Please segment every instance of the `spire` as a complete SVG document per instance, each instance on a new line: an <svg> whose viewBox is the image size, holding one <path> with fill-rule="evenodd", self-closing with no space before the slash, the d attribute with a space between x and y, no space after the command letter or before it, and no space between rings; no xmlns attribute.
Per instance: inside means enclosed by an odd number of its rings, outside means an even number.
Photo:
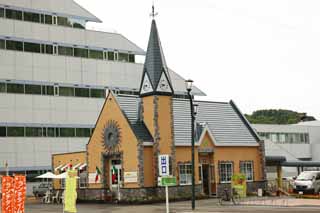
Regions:
<svg viewBox="0 0 320 213"><path fill-rule="evenodd" d="M149 38L148 46L144 65L141 85L140 90L140 95L150 95L154 94L173 95L173 89L170 78L164 55L162 49L160 40L156 24L154 17L158 14L154 12L154 6L153 6L151 15L153 18L151 26L151 30Z"/></svg>

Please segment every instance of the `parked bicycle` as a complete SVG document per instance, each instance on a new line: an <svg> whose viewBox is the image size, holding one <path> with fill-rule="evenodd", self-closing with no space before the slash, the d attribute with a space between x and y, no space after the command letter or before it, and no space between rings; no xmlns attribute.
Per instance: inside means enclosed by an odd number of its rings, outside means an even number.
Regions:
<svg viewBox="0 0 320 213"><path fill-rule="evenodd" d="M231 200L233 204L234 205L239 205L240 203L240 196L233 188L230 194L230 191L226 188L225 188L223 193L221 197L219 199L219 204L222 205L223 205L223 202L228 202L229 204Z"/></svg>

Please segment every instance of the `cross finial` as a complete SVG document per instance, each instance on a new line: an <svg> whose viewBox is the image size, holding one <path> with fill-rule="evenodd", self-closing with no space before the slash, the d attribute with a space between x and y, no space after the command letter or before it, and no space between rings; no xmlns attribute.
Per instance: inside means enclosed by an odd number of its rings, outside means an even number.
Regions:
<svg viewBox="0 0 320 213"><path fill-rule="evenodd" d="M153 2L152 9L152 13L150 15L154 20L155 16L159 15L157 14L159 13L155 12L154 4Z"/></svg>

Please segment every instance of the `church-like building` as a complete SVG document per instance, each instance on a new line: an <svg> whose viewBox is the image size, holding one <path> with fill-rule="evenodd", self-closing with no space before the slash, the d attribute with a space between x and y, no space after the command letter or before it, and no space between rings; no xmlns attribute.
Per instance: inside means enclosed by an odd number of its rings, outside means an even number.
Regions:
<svg viewBox="0 0 320 213"><path fill-rule="evenodd" d="M53 170L56 174L63 172L68 165L79 171L79 199L92 200L106 200L112 197L121 200L145 200L162 198L164 194L163 187L158 186L159 168L158 155L169 155L170 167L169 173L177 178L177 185L169 188L171 198L186 198L191 196L191 138L192 140L190 102L187 95L176 95L162 49L155 20L153 18L141 83L139 95L122 95L112 92L108 93L85 152L57 154L52 156ZM195 172L196 194L209 196L221 193L230 182L233 174L242 173L246 175L248 192L256 192L258 188L264 188L266 183L264 145L233 101L225 102L194 101L198 106L195 123ZM57 181L53 184L55 189L62 189L64 185Z"/></svg>

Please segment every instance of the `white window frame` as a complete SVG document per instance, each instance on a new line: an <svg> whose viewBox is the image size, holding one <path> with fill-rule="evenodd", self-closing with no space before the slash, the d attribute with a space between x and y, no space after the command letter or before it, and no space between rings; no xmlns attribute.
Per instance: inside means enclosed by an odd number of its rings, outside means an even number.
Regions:
<svg viewBox="0 0 320 213"><path fill-rule="evenodd" d="M58 25L58 22L57 15L52 15L52 25Z"/></svg>
<svg viewBox="0 0 320 213"><path fill-rule="evenodd" d="M219 165L219 177L220 183L231 183L231 181L233 173L233 162L220 162ZM230 169L231 167L231 170L230 175L229 175L227 169L225 170L226 172L225 177L228 178L226 177L230 176L230 179L231 180L222 180L222 166L228 166L226 165L231 165Z"/></svg>
<svg viewBox="0 0 320 213"><path fill-rule="evenodd" d="M182 185L191 185L192 183L192 165L190 164L180 164L179 167L179 184ZM189 167L190 167L190 173L182 174L182 170L183 169L183 171L188 171L188 168L185 167ZM185 180L187 181L184 182L184 180ZM183 168L181 167L183 167L185 168ZM185 178L182 178L183 177ZM182 181L183 180L183 183Z"/></svg>
<svg viewBox="0 0 320 213"><path fill-rule="evenodd" d="M240 165L239 163L240 168L238 169L240 169L240 173L244 174L246 177L246 181L249 182L253 182L254 180L254 174L253 169L254 169L253 165L253 161L240 161ZM249 171L249 169L248 165L252 166L251 167L251 171ZM250 175L252 179L248 179L249 175Z"/></svg>

